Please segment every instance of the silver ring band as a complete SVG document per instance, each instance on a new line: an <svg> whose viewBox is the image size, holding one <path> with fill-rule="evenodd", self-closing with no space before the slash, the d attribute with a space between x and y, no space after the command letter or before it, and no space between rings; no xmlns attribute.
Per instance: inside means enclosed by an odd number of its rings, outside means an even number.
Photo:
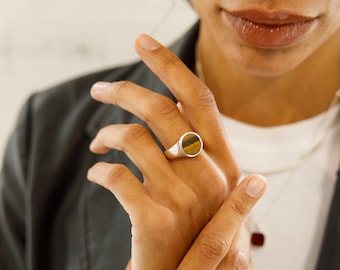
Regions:
<svg viewBox="0 0 340 270"><path fill-rule="evenodd" d="M184 134L183 134L177 142L171 147L164 152L165 156L169 159L173 159L183 157L195 157L200 154L203 148L203 142L201 138L198 133L192 132L188 132Z"/></svg>

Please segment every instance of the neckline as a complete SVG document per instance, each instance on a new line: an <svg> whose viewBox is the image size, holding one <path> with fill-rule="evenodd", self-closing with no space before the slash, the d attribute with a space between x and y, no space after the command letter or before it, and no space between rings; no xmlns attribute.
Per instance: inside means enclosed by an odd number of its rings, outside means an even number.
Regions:
<svg viewBox="0 0 340 270"><path fill-rule="evenodd" d="M282 142L282 139L287 139L291 144L292 142L291 138L294 138L293 142L295 141L304 140L308 137L313 136L313 132L312 131L322 124L322 122L326 116L327 112L330 115L326 118L336 118L340 110L340 104L337 105L322 113L313 117L303 120L289 124L274 126L267 127L257 126L242 122L234 119L225 115L221 114L221 117L227 131L228 136L234 138L239 141L248 141L251 145L254 141L258 142L267 137L273 138L270 142L264 141L269 143L279 141L277 142Z"/></svg>
<svg viewBox="0 0 340 270"><path fill-rule="evenodd" d="M222 118L227 133L237 159L239 160L243 172L247 174L252 173L259 173L268 176L290 171L298 167L302 164L320 148L324 141L335 127L340 127L340 120L334 126L334 122L337 117L340 110L340 104L335 105L327 111L314 117L294 123L280 126L270 127L259 127L240 122L223 115Z"/></svg>

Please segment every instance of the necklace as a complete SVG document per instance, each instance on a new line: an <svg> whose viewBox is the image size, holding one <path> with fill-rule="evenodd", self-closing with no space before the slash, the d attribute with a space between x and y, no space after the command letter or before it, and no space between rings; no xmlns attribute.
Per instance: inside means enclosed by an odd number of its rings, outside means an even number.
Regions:
<svg viewBox="0 0 340 270"><path fill-rule="evenodd" d="M270 205L265 211L261 217L262 218L257 218L253 215L250 216L251 228L251 244L256 247L260 247L264 246L266 238L264 233L264 229L260 225L259 221L260 219L263 223L264 222L271 212L271 211L276 203L281 197L285 192L286 189L289 185L293 178L294 172L296 170L292 170L289 174L288 179L288 181L285 181L283 185L281 187L276 193L273 200Z"/></svg>
<svg viewBox="0 0 340 270"><path fill-rule="evenodd" d="M265 176L272 176L287 173L287 179L276 193L273 200L265 210L260 219L255 219L255 217L251 216L252 227L251 240L252 245L258 247L264 246L266 239L263 229L258 220L264 221L269 215L274 206L279 200L284 192L292 181L296 169L311 157L320 147L331 131L340 109L340 104L336 107L336 111L332 113L333 106L336 106L339 101L340 97L340 89L337 90L324 115L320 121L320 125L317 129L317 134L313 138L311 142L297 159L293 160L286 165L280 167L262 171L255 170L250 168L241 167L243 173L248 174L256 172ZM198 50L196 50L196 64L195 68L196 73L201 80L204 81L204 73L199 59Z"/></svg>
<svg viewBox="0 0 340 270"><path fill-rule="evenodd" d="M280 168L266 171L258 172L266 176L271 176L286 173L288 172L287 179L283 184L278 190L275 195L273 200L264 212L261 217L256 219L254 215L251 216L252 227L251 240L251 245L258 247L264 246L266 238L262 226L260 226L259 220L263 221L268 217L275 205L283 195L294 177L295 170L306 161L317 151L324 141L334 125L335 121L340 110L340 105L337 106L336 111L331 113L332 108L337 105L340 97L340 88L336 93L323 117L319 120L321 124L317 129L318 132L308 147L299 158L295 160L288 165ZM254 172L254 170L244 170L243 172L248 174Z"/></svg>
<svg viewBox="0 0 340 270"><path fill-rule="evenodd" d="M309 157L315 153L322 143L328 134L337 118L338 113L340 110L340 106L337 107L337 112L332 115L330 113L333 106L336 106L340 99L340 89L336 91L336 92L325 113L324 119L322 119L320 127L318 128L319 134L316 135L314 139L311 143L309 147L296 159L284 166L268 170L259 171L257 170L244 167L241 168L244 173L250 174L255 172L262 175L266 176L270 176L293 170L303 164Z"/></svg>

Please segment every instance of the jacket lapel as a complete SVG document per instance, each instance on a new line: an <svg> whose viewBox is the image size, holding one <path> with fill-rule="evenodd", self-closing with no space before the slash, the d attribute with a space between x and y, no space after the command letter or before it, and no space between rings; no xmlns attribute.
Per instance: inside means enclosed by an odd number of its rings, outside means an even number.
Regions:
<svg viewBox="0 0 340 270"><path fill-rule="evenodd" d="M340 168L337 175L337 183L335 189L331 206L329 213L328 220L321 250L319 257L318 265L316 269L319 270L340 270Z"/></svg>

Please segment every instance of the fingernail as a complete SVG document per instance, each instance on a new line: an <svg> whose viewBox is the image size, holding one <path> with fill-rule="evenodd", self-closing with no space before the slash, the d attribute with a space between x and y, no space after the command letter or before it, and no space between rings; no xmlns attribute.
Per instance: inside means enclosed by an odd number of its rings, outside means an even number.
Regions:
<svg viewBox="0 0 340 270"><path fill-rule="evenodd" d="M255 175L257 176L252 176L252 177L248 182L246 188L246 192L249 196L253 197L257 197L263 192L267 185L267 183L264 177L259 175Z"/></svg>
<svg viewBox="0 0 340 270"><path fill-rule="evenodd" d="M146 35L143 34L139 36L137 40L138 40L138 43L143 49L151 51L158 49L160 46L160 44L156 41L150 37Z"/></svg>
<svg viewBox="0 0 340 270"><path fill-rule="evenodd" d="M92 87L91 91L95 93L100 93L105 91L109 91L107 90L111 89L112 85L110 82L99 82L95 83Z"/></svg>

